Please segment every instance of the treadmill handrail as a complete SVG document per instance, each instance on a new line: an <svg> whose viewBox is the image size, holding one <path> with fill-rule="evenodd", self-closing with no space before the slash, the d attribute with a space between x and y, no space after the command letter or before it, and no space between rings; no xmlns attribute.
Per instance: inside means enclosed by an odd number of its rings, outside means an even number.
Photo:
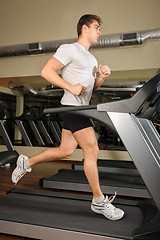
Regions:
<svg viewBox="0 0 160 240"><path fill-rule="evenodd" d="M86 110L97 109L97 105L86 105L82 106L72 106L64 107L52 108L44 109L44 114L53 113L58 113L71 111Z"/></svg>
<svg viewBox="0 0 160 240"><path fill-rule="evenodd" d="M135 95L129 99L122 100L108 103L99 104L97 107L98 111L117 112L128 113L132 113L136 115L138 117L139 115L143 115L144 113L150 106L155 104L155 103L158 99L160 95L160 70L149 80L139 89Z"/></svg>

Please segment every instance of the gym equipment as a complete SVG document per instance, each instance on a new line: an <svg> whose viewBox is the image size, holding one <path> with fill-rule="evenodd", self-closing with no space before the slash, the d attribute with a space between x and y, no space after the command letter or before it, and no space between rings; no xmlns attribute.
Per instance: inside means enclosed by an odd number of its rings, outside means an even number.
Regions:
<svg viewBox="0 0 160 240"><path fill-rule="evenodd" d="M159 227L159 221L160 219L159 212L154 204L151 200L147 202L115 199L114 203L118 207L123 208L126 214L122 220L118 221L111 221L104 218L104 216L94 213L90 210L91 198L86 196L47 192L18 189L13 189L5 196L0 198L0 232L4 233L17 235L39 239L52 240L67 239L76 240L74 239L83 240L112 240L133 239L154 240L160 230Z"/></svg>
<svg viewBox="0 0 160 240"><path fill-rule="evenodd" d="M6 151L0 152L0 167L2 167L7 166L16 162L18 157L19 157L19 153L18 155L17 151L13 150L15 151Z"/></svg>
<svg viewBox="0 0 160 240"><path fill-rule="evenodd" d="M97 162L99 174L100 183L103 193L110 194L114 194L115 191L120 195L145 198L149 198L151 197L142 179L133 162L129 161L107 160L98 160ZM72 165L72 170L67 169L63 169L59 170L58 174L52 176L47 178L40 179L40 186L44 188L60 189L67 190L87 192L91 192L88 182L83 171L83 161Z"/></svg>
<svg viewBox="0 0 160 240"><path fill-rule="evenodd" d="M6 105L0 104L0 135L1 135L4 142L8 150L9 151L6 151L0 152L0 167L7 166L5 165L11 164L16 162L19 155L18 154L14 149L8 134L6 130L3 122L5 117L7 113L7 107Z"/></svg>
<svg viewBox="0 0 160 240"><path fill-rule="evenodd" d="M105 239L110 240L135 239L139 240L154 239L159 238L160 230L159 226L160 222L160 194L159 190L160 174L160 151L159 147L160 139L158 134L150 120L141 117L147 108L152 113L153 108L159 101L159 95L160 71L136 93L130 100L101 104L94 106L89 106L54 109L45 110L45 112L75 110L75 114L81 114L101 121L106 125L117 131L132 159L153 199L148 199L136 201L125 200L121 200L120 206L125 212L125 217L119 221L112 222L97 214L90 212L90 199L76 195L67 197L62 194L54 193L30 191L14 190L0 199L0 232L47 240L52 239L56 240L60 239L99 240Z"/></svg>
<svg viewBox="0 0 160 240"><path fill-rule="evenodd" d="M145 180L143 176L147 176L145 166L142 171L142 163L140 162L146 161L145 156L148 152L152 156L152 150L157 159L157 155L154 151L160 153L159 148L159 136L151 121L144 118L144 116L150 119L155 118L159 108L159 91L160 93L159 79L160 73L158 72L156 76L145 84L131 99L119 101L111 103L97 105L99 112L95 110L96 106L91 106L85 107L90 110L83 110L83 105L77 113L86 116L88 115L96 119L100 119L105 124L103 118L108 117L106 124L111 127L115 132L115 127L134 162L141 176L126 175L126 170L123 175L120 172L116 174L110 173L104 174L100 172L99 176L102 192L111 194L116 191L119 195L122 195L136 197L151 198L150 194L145 185ZM46 188L63 189L86 192L91 192L87 179L82 171L66 170L61 169L56 175L54 175L48 178L44 178L40 180L40 186ZM48 113L52 111L55 112L66 111L66 108L61 108L57 109L49 109L44 111ZM67 107L67 109L73 112L78 108L74 107ZM155 144L156 150L153 151L152 148L152 144ZM126 129L130 129L130 134L127 136ZM135 147L137 143L141 144L141 148ZM105 109L108 113L103 113ZM142 137L146 140L141 140ZM134 139L132 142L132 135ZM137 142L134 142L135 138ZM113 125L111 122L112 119Z"/></svg>
<svg viewBox="0 0 160 240"><path fill-rule="evenodd" d="M22 137L26 146L33 146L33 145L27 132L24 126L23 122L28 122L31 130L32 130L32 134L34 134L34 136L39 146L45 146L45 144L42 138L36 125L34 121L38 116L38 109L34 108L29 108L31 109L26 109L22 115L18 117L15 118L16 125L17 125L22 135Z"/></svg>
<svg viewBox="0 0 160 240"><path fill-rule="evenodd" d="M131 161L126 161L120 160L122 161L116 160L102 160L98 159L97 164L98 168L98 172L100 172L108 174L108 173L124 175L123 174L130 176L139 176L139 173L136 168L133 162ZM81 161L81 162L73 164L72 165L72 169L75 170L83 170L83 161Z"/></svg>
<svg viewBox="0 0 160 240"><path fill-rule="evenodd" d="M150 194L147 189L144 182L140 176L133 176L109 173L104 173L100 172L99 174L99 178L102 191L105 194L114 194L116 191L118 195L125 196L136 197L147 198L151 198ZM79 170L63 169L59 170L57 174L47 178L44 178L40 179L40 184L39 182L40 187L46 188L48 189L67 190L83 192L91 192L91 190L87 180L83 171Z"/></svg>
<svg viewBox="0 0 160 240"><path fill-rule="evenodd" d="M43 117L39 118L39 110L36 108L28 108L30 109L25 109L24 113L20 116L15 118L16 125L17 125L22 135L22 137L26 146L31 146L35 145L44 146L55 146L55 141L54 143L44 123L45 117L41 116ZM50 124L52 127L51 131L52 129L54 132L54 138L56 133L56 129L54 126L54 123L50 123ZM28 125L32 132L28 131L27 132ZM54 131L53 128L54 127Z"/></svg>
<svg viewBox="0 0 160 240"><path fill-rule="evenodd" d="M50 114L46 114L44 115L48 126L50 129L50 130L52 133L57 144L59 144L61 141L61 130L57 121L56 120L54 115Z"/></svg>
<svg viewBox="0 0 160 240"><path fill-rule="evenodd" d="M61 141L61 131L59 126L56 120L55 119L51 119L54 117L50 115L52 114L46 114L41 117L41 118L37 120L38 126L39 124L39 129L40 129L45 139L48 146L58 146ZM51 133L51 137L50 135ZM53 139L55 140L52 140Z"/></svg>
<svg viewBox="0 0 160 240"><path fill-rule="evenodd" d="M45 126L42 120L43 119L39 119L36 121L39 127L39 129L40 129L43 136L46 141L48 147L49 146L54 146L54 144Z"/></svg>
<svg viewBox="0 0 160 240"><path fill-rule="evenodd" d="M0 104L0 135L1 135L4 142L8 150L13 151L13 146L10 139L8 134L6 130L3 122L7 113L7 106L2 104Z"/></svg>

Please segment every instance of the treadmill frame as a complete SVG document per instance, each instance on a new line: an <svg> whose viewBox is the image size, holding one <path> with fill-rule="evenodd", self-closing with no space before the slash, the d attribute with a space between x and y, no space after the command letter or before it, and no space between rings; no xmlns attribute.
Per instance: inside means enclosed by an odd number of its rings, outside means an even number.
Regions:
<svg viewBox="0 0 160 240"><path fill-rule="evenodd" d="M121 238L117 238L102 236L100 235L90 234L79 232L66 230L53 228L28 224L21 223L11 222L0 220L0 232L2 232L6 234L10 234L20 236L27 237L44 240L53 240L53 236L54 236L54 240L67 240L65 239L74 240L100 240L124 240ZM1 227L2 225L3 229L2 231Z"/></svg>
<svg viewBox="0 0 160 240"><path fill-rule="evenodd" d="M136 111L140 112L144 106L144 101L139 102L136 98L136 101L133 101L129 105L129 101L120 101L121 103L103 104L98 105L96 109L85 110L81 110L76 114L83 114L84 111L87 117L93 117L95 112L96 116L95 119L102 121L107 125L109 124L113 129L117 131L125 145L135 164L142 177L154 200L158 208L156 212L153 211L149 220L147 219L146 225L143 229L145 233L149 231L149 226L153 228L153 232L159 231L160 213L160 199L159 195L160 169L160 165L159 161L160 151L158 147L160 141L159 136L151 122L146 119L138 119L136 116ZM15 223L8 221L0 220L0 232L30 237L35 238L44 239L48 240L53 239L53 232L55 235L54 240L64 239L89 240L99 240L103 239L112 240L118 240L118 238L108 237L90 234L82 233L74 231L74 232L64 230L56 229L50 229L39 226L28 224L19 223ZM152 96L147 95L147 99L147 103L150 108L151 102L148 98L151 97L153 104L159 97L159 88L157 91L157 86L160 80L160 72L153 78L153 85L151 81L143 87L141 92L145 95L146 91L144 90L148 89ZM139 108L137 109L134 104L136 102ZM134 110L133 112L129 107L130 105ZM139 156L143 158L139 162ZM86 114L89 110L91 114ZM139 229L137 233L142 231ZM158 95L155 96L155 91ZM123 111L119 112L120 108ZM143 96L139 99L142 100ZM140 108L143 104L143 106L140 110ZM75 110L79 110L76 107ZM102 111L102 114L99 112ZM29 234L28 236L25 234Z"/></svg>

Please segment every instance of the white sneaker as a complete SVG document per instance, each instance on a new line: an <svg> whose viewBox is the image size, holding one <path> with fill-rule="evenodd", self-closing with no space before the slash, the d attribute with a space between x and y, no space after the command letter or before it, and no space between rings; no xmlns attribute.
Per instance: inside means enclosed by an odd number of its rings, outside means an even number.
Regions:
<svg viewBox="0 0 160 240"><path fill-rule="evenodd" d="M116 192L115 195L108 199L108 196L106 196L106 197L102 203L98 204L95 202L94 197L91 204L91 207L92 211L96 212L97 213L102 214L107 218L111 220L117 220L121 219L124 215L124 211L118 208L114 207L111 203L114 199L116 195Z"/></svg>
<svg viewBox="0 0 160 240"><path fill-rule="evenodd" d="M28 157L21 154L18 158L17 161L17 166L14 170L12 174L12 181L14 184L18 184L17 183L27 172L31 172L32 169L30 168L32 167L26 168L25 165L26 160L28 160Z"/></svg>

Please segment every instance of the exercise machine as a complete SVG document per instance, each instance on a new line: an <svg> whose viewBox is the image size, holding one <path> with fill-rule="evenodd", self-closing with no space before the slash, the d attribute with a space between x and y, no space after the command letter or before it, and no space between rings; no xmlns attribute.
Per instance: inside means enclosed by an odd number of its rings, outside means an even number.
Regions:
<svg viewBox="0 0 160 240"><path fill-rule="evenodd" d="M109 126L114 132L113 123L111 127L111 118L115 119L115 121L119 121L118 125L119 129L115 128L119 134L123 127L122 135L123 134L126 142L122 141L126 147L129 141L131 144L129 148L131 152L134 152L134 147L135 143L131 142L130 137L133 138L136 130L141 131L140 137L136 136L137 140L141 137L147 137L152 140L158 149L159 145L157 138L158 134L151 121L152 120L157 117L157 112L159 115L159 75L157 72L157 75L140 89L131 99L114 102L113 103L101 104L98 107L100 111L94 110L95 106L88 106L88 110L79 110L77 114L92 116L93 119L100 119L103 124ZM146 198L150 198L151 196L144 182L143 178L135 168L136 162L141 162L144 157L143 153L147 147L140 144L141 148L133 154L136 159L133 163L117 162L117 168L108 165L114 163L107 161L102 165L106 164L105 171L106 173L102 172L102 168L104 172L104 167L100 166L100 172L99 176L102 192L112 194L116 191L119 195L126 196ZM57 174L47 178L40 179L40 187L47 188L78 191L87 192L91 192L88 182L82 170L75 170L61 169ZM126 115L130 119L131 125L127 126L125 119ZM62 111L60 107L59 109L54 109L53 112L65 111L65 107ZM76 107L69 107L69 109L73 114ZM128 138L125 135L126 129L130 131ZM108 121L104 122L103 118L108 117ZM109 114L104 113L105 108ZM47 113L53 110L46 110ZM149 90L153 87L153 91ZM97 117L99 113L101 116Z"/></svg>
<svg viewBox="0 0 160 240"><path fill-rule="evenodd" d="M41 129L42 135L43 135L45 140L46 140L47 146L58 146L60 144L61 138L61 131L59 126L56 120L55 119L51 119L54 117L50 114L46 114L37 120L37 124L38 124L40 131Z"/></svg>
<svg viewBox="0 0 160 240"><path fill-rule="evenodd" d="M12 143L3 122L7 113L7 106L3 104L0 104L0 134L2 137L3 141L6 146L8 150L9 151L6 151L0 152L0 167L3 167L9 164L15 163L19 155L18 155L17 151L14 150Z"/></svg>
<svg viewBox="0 0 160 240"><path fill-rule="evenodd" d="M61 132L60 121L58 124L58 122L55 115L51 114L45 114L45 119L50 130L55 140L57 145L59 145L61 141Z"/></svg>
<svg viewBox="0 0 160 240"><path fill-rule="evenodd" d="M115 174L119 174L123 175L123 174L131 176L139 176L139 173L136 168L134 163L132 161L116 160L103 160L99 159L97 160L98 172L100 172L108 174L110 173ZM80 161L82 162L72 164L72 169L74 170L78 170L83 171L83 166L84 160Z"/></svg>
<svg viewBox="0 0 160 240"><path fill-rule="evenodd" d="M125 215L122 220L113 222L106 219L102 216L91 212L90 207L90 203L91 199L86 196L45 192L41 191L13 190L4 196L0 198L0 232L28 237L48 240L49 239L59 240L57 239L100 240L104 239L109 240L136 239L142 240L153 239L151 240L159 239L160 230L159 226L160 222L160 194L159 190L160 174L160 151L159 147L160 139L156 130L150 120L142 117L147 108L150 113L154 113L153 108L159 101L160 84L160 71L155 76L142 87L130 100L101 104L94 106L73 107L53 109L48 109L44 112L70 111L99 120L118 133L139 172L151 196L151 199L142 199L137 201L129 199L118 199L113 203L125 210Z"/></svg>
<svg viewBox="0 0 160 240"><path fill-rule="evenodd" d="M147 198L151 198L151 196L148 190L147 189L145 184L141 176L131 176L123 174L123 175L120 174L106 173L99 172L99 179L102 191L105 194L114 194L116 191L118 195L125 196L136 197ZM40 184L39 182L40 187L46 188L47 189L66 190L84 192L92 192L89 185L85 175L83 171L81 170L60 169L57 174L47 178L44 178L40 179Z"/></svg>
<svg viewBox="0 0 160 240"><path fill-rule="evenodd" d="M38 109L34 108L29 108L31 109L25 109L24 113L20 116L15 118L15 122L20 131L22 135L22 137L26 146L33 146L33 140L31 142L31 136L33 137L34 135L34 140L36 140L36 144L34 144L34 145L45 146L45 144L36 125L35 122L35 121L38 117ZM26 122L28 125L27 127L23 126L25 125ZM30 137L29 135L30 129L31 131Z"/></svg>

